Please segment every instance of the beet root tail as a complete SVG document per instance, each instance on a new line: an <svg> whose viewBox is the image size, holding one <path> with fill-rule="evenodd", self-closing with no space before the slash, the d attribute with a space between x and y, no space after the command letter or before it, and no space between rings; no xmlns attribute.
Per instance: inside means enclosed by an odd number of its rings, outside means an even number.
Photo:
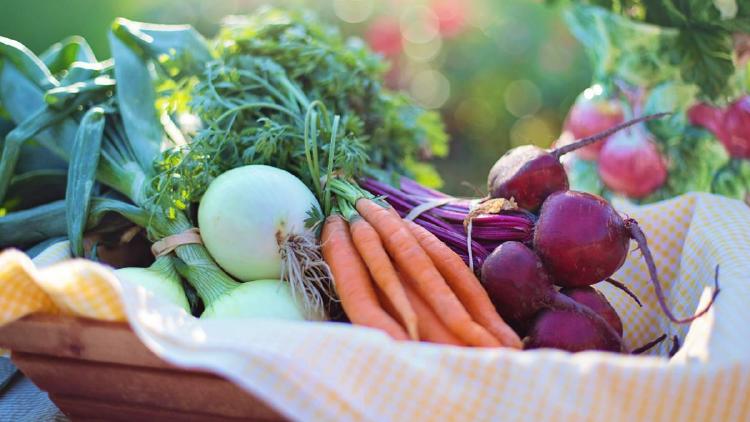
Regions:
<svg viewBox="0 0 750 422"><path fill-rule="evenodd" d="M603 281L608 283L621 290L633 299L637 303L639 307L643 306L641 302L635 293L630 290L625 284L616 280L612 278L608 278Z"/></svg>
<svg viewBox="0 0 750 422"><path fill-rule="evenodd" d="M665 340L667 338L667 334L662 334L662 335L655 339L635 349L631 352L631 354L636 355L638 355L646 352Z"/></svg>
<svg viewBox="0 0 750 422"><path fill-rule="evenodd" d="M647 240L645 235L635 220L628 218L625 223L632 239L638 244L648 268L651 281L654 286L658 301L665 315L674 323L680 324L689 323L707 313L712 306L720 290L719 285L719 265L716 266L714 284L714 291L708 304L701 310L692 316L680 319L674 316L666 302L666 299L660 282L658 278L656 266L653 257L647 244Z"/></svg>
<svg viewBox="0 0 750 422"><path fill-rule="evenodd" d="M570 144L562 146L551 151L550 154L559 159L563 155L604 139L617 132L628 127L647 121L661 118L673 113L670 112L662 112L638 117L630 120L588 137L582 138Z"/></svg>
<svg viewBox="0 0 750 422"><path fill-rule="evenodd" d="M679 339L677 335L674 335L672 339L672 346L669 352L669 357L671 358L672 357L679 351L680 347L680 343Z"/></svg>

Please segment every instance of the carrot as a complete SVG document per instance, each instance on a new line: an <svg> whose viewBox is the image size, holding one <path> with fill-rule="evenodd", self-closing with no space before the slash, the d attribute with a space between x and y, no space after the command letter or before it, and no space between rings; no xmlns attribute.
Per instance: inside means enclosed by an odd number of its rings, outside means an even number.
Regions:
<svg viewBox="0 0 750 422"><path fill-rule="evenodd" d="M356 209L365 220L376 230L388 252L394 260L399 268L403 269L408 279L414 283L417 291L422 297L437 314L448 329L463 341L472 346L489 347L497 347L503 345L485 329L474 321L447 284L425 251L424 251L401 218L367 198L359 198L356 203Z"/></svg>
<svg viewBox="0 0 750 422"><path fill-rule="evenodd" d="M415 341L419 340L417 321L417 317L407 297L400 279L377 233L369 223L360 217L350 220L350 231L355 247L364 261L370 273L376 284L394 307L396 311L393 315L398 315L405 326L411 339Z"/></svg>
<svg viewBox="0 0 750 422"><path fill-rule="evenodd" d="M435 343L456 345L461 346L467 345L458 338L443 324L438 316L410 285L407 282L405 289L407 295L415 310L419 314L418 325L422 340Z"/></svg>
<svg viewBox="0 0 750 422"><path fill-rule="evenodd" d="M461 301L473 319L484 327L506 346L522 349L522 344L517 334L508 326L497 312L486 291L472 271L466 266L461 257L429 231L411 221L405 221L411 232L422 247L427 253L450 287Z"/></svg>
<svg viewBox="0 0 750 422"><path fill-rule="evenodd" d="M419 328L420 340L433 343L454 345L459 346L466 346L466 344L457 337L444 325L436 314L429 306L410 285L409 283L404 283L404 288L408 298L417 315L418 327ZM386 297L381 301L388 312L393 312L393 306L388 301ZM402 272L399 276L405 276Z"/></svg>
<svg viewBox="0 0 750 422"><path fill-rule="evenodd" d="M408 340L408 336L402 327L389 315L383 310L378 301L367 267L357 252L350 235L347 224L340 215L332 215L327 218L322 230L322 250L324 259L330 267L334 280L334 285L345 312L353 324L365 326L383 330L396 340Z"/></svg>

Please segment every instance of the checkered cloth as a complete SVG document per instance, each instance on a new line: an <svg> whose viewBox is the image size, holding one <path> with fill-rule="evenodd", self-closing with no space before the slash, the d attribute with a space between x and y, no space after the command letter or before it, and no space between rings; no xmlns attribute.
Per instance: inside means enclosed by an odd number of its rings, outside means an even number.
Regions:
<svg viewBox="0 0 750 422"><path fill-rule="evenodd" d="M8 251L0 257L0 324L34 311L71 313L114 320L127 318L139 338L159 356L177 365L213 371L235 382L295 420L353 420L357 421L430 420L687 421L750 421L750 208L740 202L706 194L691 194L641 208L619 204L620 209L639 220L648 237L672 308L682 317L705 305L710 296L715 264L721 264L721 292L711 312L688 326L671 325L660 311L643 262L635 251L615 277L629 285L645 304L642 309L609 284L600 286L623 318L627 347L635 347L663 334L678 335L684 345L671 361L664 357L670 345L666 342L647 356L631 356L597 352L571 354L553 350L517 351L501 349L474 349L393 341L378 331L343 324L260 320L199 320L129 284L118 282L111 272L96 263L70 261L40 269L36 269L65 255L66 245L54 247L37 260L36 268L23 254Z"/></svg>

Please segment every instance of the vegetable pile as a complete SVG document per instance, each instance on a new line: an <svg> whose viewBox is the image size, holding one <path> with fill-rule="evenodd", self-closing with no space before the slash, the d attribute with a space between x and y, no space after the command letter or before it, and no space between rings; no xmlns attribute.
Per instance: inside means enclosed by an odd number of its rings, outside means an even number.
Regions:
<svg viewBox="0 0 750 422"><path fill-rule="evenodd" d="M438 115L415 106L408 97L382 87L386 64L359 40L347 40L306 12L263 8L251 16L227 18L215 39L207 40L188 26L162 26L116 19L109 34L112 59L98 61L83 38L67 38L37 56L16 41L0 38L0 130L4 140L0 167L0 247L24 248L31 256L62 240L68 240L73 255L110 264L119 276L201 318L271 318L346 321L381 331L395 340L418 340L459 346L528 348L551 347L572 351L595 349L625 353L622 321L604 296L591 285L604 281L629 290L611 277L625 263L631 238L643 252L661 308L674 323L690 322L711 307L679 320L667 306L644 234L634 220L621 216L601 197L572 190L560 157L577 149L605 157L618 138L664 118L667 113L656 113L629 120L612 104L588 104L573 116L579 140L550 151L526 145L507 152L489 172L487 198L455 198L433 189L441 181L433 168L419 159L447 154L447 138ZM592 128L586 122L599 111L608 112L608 118ZM622 166L635 156L620 152L612 160ZM724 117L724 127L743 124L738 117Z"/></svg>
<svg viewBox="0 0 750 422"><path fill-rule="evenodd" d="M615 135L593 148L583 149L567 157L565 162L573 188L609 197L620 196L639 203L653 202L691 191L711 192L750 202L750 137L747 133L750 111L748 107L749 71L744 41L750 31L750 9L742 2L653 0L649 1L624 0L616 2L585 0L558 0L570 4L566 11L568 26L589 53L594 75L592 85L581 93L569 111L558 145L563 145L573 139L583 137L636 115L668 111L674 112L669 118L651 121Z"/></svg>
<svg viewBox="0 0 750 422"><path fill-rule="evenodd" d="M481 280L499 314L524 338L525 348L553 347L575 352L592 349L625 352L622 321L602 293L590 286L600 282L608 282L624 290L640 305L640 301L622 284L610 278L626 261L631 238L637 245L645 259L660 306L667 317L674 323L688 323L707 312L718 293L718 280L710 303L691 317L677 318L668 307L645 236L634 219L622 217L604 198L588 193L568 190L568 179L558 159L562 155L604 140L622 130L667 115L663 113L636 118L549 152L533 146L522 146L511 150L498 159L488 175L488 197L472 200L450 198L425 188L416 189L413 182L406 180L401 194L374 181L363 183L379 195L383 195L405 219L411 219L446 238L464 238L465 242L453 246L468 265L480 264ZM479 218L501 228L520 216L522 222L517 225L533 228L533 236L513 238L519 232L497 230L495 240L498 244L487 257L485 247L474 239L470 226ZM464 213L464 226L449 225L458 212L445 208L457 203L470 207L471 211ZM404 199L409 191L410 202ZM563 287L559 292L553 285Z"/></svg>

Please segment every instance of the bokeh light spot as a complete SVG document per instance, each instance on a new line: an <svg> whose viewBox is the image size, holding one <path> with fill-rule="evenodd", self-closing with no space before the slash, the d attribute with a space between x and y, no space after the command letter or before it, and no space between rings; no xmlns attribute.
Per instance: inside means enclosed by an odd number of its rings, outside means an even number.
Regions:
<svg viewBox="0 0 750 422"><path fill-rule="evenodd" d="M433 109L441 107L448 99L450 95L450 84L447 78L441 73L436 70L428 69L419 72L415 74L411 82L409 91L413 98L425 108Z"/></svg>
<svg viewBox="0 0 750 422"><path fill-rule="evenodd" d="M488 135L496 129L496 122L498 118L496 114L496 110L491 107L487 101L480 99L470 98L460 102L454 113L454 117L456 121L461 127L474 132L479 135Z"/></svg>
<svg viewBox="0 0 750 422"><path fill-rule="evenodd" d="M601 95L603 92L603 86L599 84L595 84L590 87L584 90L583 93L583 97L588 100L592 99L597 96Z"/></svg>
<svg viewBox="0 0 750 422"><path fill-rule="evenodd" d="M333 4L334 12L341 20L350 23L359 23L364 21L369 18L373 10L373 0L334 0Z"/></svg>
<svg viewBox="0 0 750 422"><path fill-rule="evenodd" d="M526 116L515 122L510 131L510 138L512 146L518 146L528 144L533 144L543 146L549 145L554 137L553 131L547 121L537 116Z"/></svg>
<svg viewBox="0 0 750 422"><path fill-rule="evenodd" d="M404 38L413 43L426 43L431 41L439 35L439 21L437 15L429 8L425 6L413 6L408 8L401 14L400 24Z"/></svg>
<svg viewBox="0 0 750 422"><path fill-rule="evenodd" d="M510 83L506 88L504 95L504 99L505 105L509 112L515 116L520 117L536 113L542 105L542 101L541 92L533 82L526 80L517 80Z"/></svg>
<svg viewBox="0 0 750 422"><path fill-rule="evenodd" d="M442 45L442 40L438 37L434 37L431 41L424 43L415 43L408 41L403 45L405 54L412 60L424 62L434 59L440 52Z"/></svg>

